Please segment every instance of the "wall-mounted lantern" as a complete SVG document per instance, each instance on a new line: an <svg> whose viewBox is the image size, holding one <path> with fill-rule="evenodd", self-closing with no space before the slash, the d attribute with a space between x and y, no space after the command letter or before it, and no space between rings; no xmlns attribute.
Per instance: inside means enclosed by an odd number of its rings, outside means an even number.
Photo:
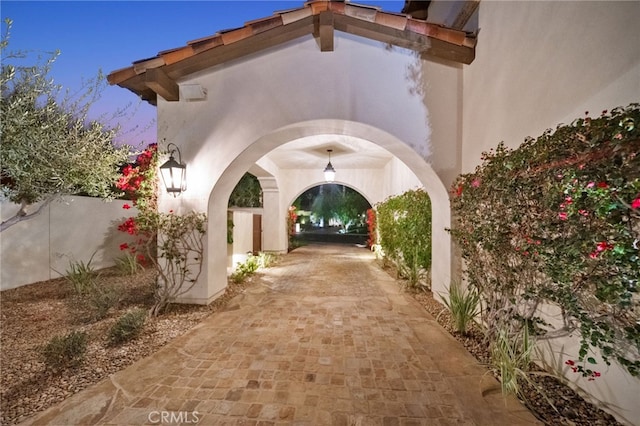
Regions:
<svg viewBox="0 0 640 426"><path fill-rule="evenodd" d="M331 155L332 149L328 149L327 151L329 154L329 161L327 165L324 170L324 175L326 183L327 182L332 182L334 181L336 172L331 163Z"/></svg>
<svg viewBox="0 0 640 426"><path fill-rule="evenodd" d="M160 171L166 190L175 197L186 190L186 165L182 163L181 154L178 148L175 144L171 143L166 147L170 154L168 161L160 166ZM178 161L175 160L174 155L177 151Z"/></svg>

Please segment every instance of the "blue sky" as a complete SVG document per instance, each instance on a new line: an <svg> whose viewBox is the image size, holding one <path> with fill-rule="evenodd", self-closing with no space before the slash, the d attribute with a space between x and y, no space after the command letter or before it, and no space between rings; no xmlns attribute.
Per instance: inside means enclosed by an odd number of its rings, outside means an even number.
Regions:
<svg viewBox="0 0 640 426"><path fill-rule="evenodd" d="M0 1L3 35L5 31L5 17L13 20L8 51L27 50L42 53L60 50L60 55L53 67L51 75L56 83L72 90L80 87L83 80L95 77L100 69L106 74L112 71L129 66L133 61L154 56L160 51L184 45L188 41L214 34L219 30L238 27L251 20L272 15L274 11L302 7L305 1L250 1L246 0L226 1ZM119 123L126 129L136 124L146 126L155 119L155 108L145 103L139 104L135 95L120 87L108 87L92 110L97 117L132 103L139 108L129 121L123 120ZM127 142L134 145L156 142L155 125L151 126L145 133L129 133ZM385 11L399 12L405 1L354 1L354 3L379 5Z"/></svg>

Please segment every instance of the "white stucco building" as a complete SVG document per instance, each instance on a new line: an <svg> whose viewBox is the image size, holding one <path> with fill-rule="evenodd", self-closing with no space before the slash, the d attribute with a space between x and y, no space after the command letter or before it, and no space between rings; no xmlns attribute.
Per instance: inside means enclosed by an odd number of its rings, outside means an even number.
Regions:
<svg viewBox="0 0 640 426"><path fill-rule="evenodd" d="M432 198L434 254L432 276L433 291L442 293L461 265L446 230L451 224L448 188L458 174L471 171L480 163L480 154L503 141L512 148L549 128L583 115L640 101L640 1L440 1L431 1L426 21L419 10L414 16L338 1L310 1L235 29L196 40L109 74L109 81L132 91L157 107L158 142L177 144L188 169L188 190L176 198L163 194L159 202L162 210L206 212L208 218L204 271L184 302L209 303L224 292L227 281L227 205L230 193L245 171L257 175L263 188L262 250L287 251L286 213L289 206L304 190L323 182L322 171L327 162L327 149L333 149L331 160L337 171L336 182L355 188L372 204L420 185ZM599 382L577 382L578 386L606 403L621 421L637 425L640 418L640 382L613 365ZM3 236L3 283L10 272L6 256L20 256L20 252L4 250L11 237ZM574 351L576 342L564 341L555 350Z"/></svg>

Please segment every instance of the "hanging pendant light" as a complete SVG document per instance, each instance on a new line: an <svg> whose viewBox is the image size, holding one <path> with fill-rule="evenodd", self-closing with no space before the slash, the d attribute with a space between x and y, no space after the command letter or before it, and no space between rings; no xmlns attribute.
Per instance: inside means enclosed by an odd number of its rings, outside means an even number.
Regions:
<svg viewBox="0 0 640 426"><path fill-rule="evenodd" d="M160 172L167 192L174 195L174 197L178 195L186 190L186 165L181 162L181 154L178 148L175 144L171 143L167 147L169 154L169 160L160 166ZM177 151L179 161L175 161L174 154Z"/></svg>
<svg viewBox="0 0 640 426"><path fill-rule="evenodd" d="M329 154L329 161L327 165L324 170L324 175L326 183L327 182L332 182L334 181L336 172L331 163L331 155L332 149L328 149L327 151Z"/></svg>

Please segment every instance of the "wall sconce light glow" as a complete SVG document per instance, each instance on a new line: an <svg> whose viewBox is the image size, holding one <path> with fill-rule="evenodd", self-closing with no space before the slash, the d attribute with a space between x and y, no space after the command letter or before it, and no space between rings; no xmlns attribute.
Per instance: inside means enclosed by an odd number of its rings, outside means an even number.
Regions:
<svg viewBox="0 0 640 426"><path fill-rule="evenodd" d="M176 144L170 143L167 147L170 156L168 161L160 166L160 171L166 190L175 197L186 190L186 165L182 163L181 154ZM175 160L174 155L177 151L178 157L178 161Z"/></svg>
<svg viewBox="0 0 640 426"><path fill-rule="evenodd" d="M329 161L327 165L324 170L324 175L326 183L327 182L332 182L334 181L336 172L331 163L331 155L332 149L328 149L327 151L329 154Z"/></svg>

